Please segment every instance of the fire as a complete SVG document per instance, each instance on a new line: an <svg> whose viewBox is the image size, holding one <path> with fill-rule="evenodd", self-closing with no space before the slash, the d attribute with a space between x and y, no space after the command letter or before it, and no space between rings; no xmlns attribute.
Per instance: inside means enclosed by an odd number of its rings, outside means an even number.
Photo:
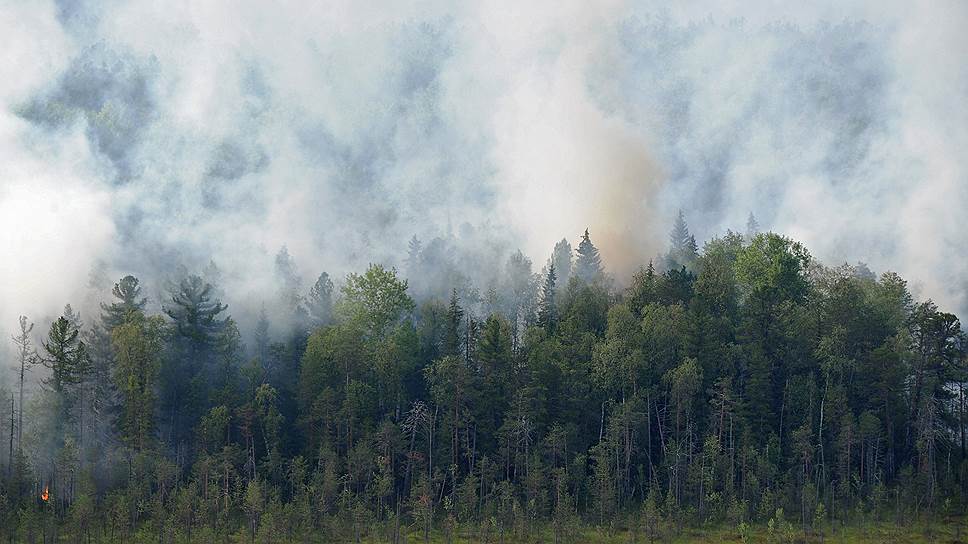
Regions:
<svg viewBox="0 0 968 544"><path fill-rule="evenodd" d="M41 495L41 499L44 501L48 501L49 497L49 489L48 485L45 485L45 487Z"/></svg>

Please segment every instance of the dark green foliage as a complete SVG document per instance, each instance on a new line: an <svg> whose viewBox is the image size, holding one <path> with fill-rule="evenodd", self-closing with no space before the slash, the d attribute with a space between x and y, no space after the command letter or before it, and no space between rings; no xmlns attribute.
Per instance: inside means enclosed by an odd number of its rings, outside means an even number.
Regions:
<svg viewBox="0 0 968 544"><path fill-rule="evenodd" d="M122 278L112 289L112 294L119 300L110 304L100 304L103 311L101 319L104 328L108 333L123 322L131 312L142 312L147 302L146 298L140 297L141 291L138 279L133 276L129 275Z"/></svg>
<svg viewBox="0 0 968 544"><path fill-rule="evenodd" d="M552 262L549 267L547 272L541 294L538 315L538 325L544 328L549 332L553 332L558 320L557 310L556 291L557 279L554 262Z"/></svg>
<svg viewBox="0 0 968 544"><path fill-rule="evenodd" d="M348 277L337 294L325 273L302 302L314 330L272 337L266 312L257 317L250 355L244 357L238 329L208 282L190 275L176 285L162 315L146 315L135 278L121 279L101 322L80 340L78 315L68 308L43 342L51 390L39 396L25 453L12 461L0 488L0 521L14 524L21 540L41 526L81 536L96 526L117 541L136 537L178 541L299 540L309 534L330 541L456 538L490 541L580 540L575 528L592 523L605 533L627 530L629 538L663 539L688 526L736 526L743 536L752 524L773 524L772 539L816 535L840 523L877 519L898 523L963 512L968 501L967 400L968 341L957 317L911 295L904 280L892 272L876 277L863 265L823 268L799 243L769 232L711 239L700 254L680 214L666 267L642 266L623 291L612 291L587 231L572 268L568 246L559 242L542 278L522 253L513 254L486 296L461 282L423 286L434 296L413 302L408 282L380 264ZM424 249L414 240L408 268L425 269ZM57 499L41 506L34 497L45 484ZM91 391L109 392L104 404L82 402ZM287 253L279 263L296 277ZM91 418L102 407L114 416Z"/></svg>
<svg viewBox="0 0 968 544"><path fill-rule="evenodd" d="M43 363L52 373L45 383L52 388L55 393L64 394L83 381L91 366L86 345L79 337L79 330L76 322L64 316L60 316L52 323L47 338L42 344L47 354L42 359Z"/></svg>
<svg viewBox="0 0 968 544"><path fill-rule="evenodd" d="M574 275L582 281L586 283L591 283L601 279L603 273L601 259L598 250L591 241L588 230L586 229L576 251L576 258L574 266Z"/></svg>

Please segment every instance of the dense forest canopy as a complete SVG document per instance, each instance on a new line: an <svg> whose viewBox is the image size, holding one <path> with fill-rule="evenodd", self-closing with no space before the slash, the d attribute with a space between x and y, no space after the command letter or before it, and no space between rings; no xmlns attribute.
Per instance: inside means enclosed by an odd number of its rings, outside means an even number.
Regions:
<svg viewBox="0 0 968 544"><path fill-rule="evenodd" d="M353 0L192 2L35 0L0 3L0 378L0 541L36 543L446 542L450 544L536 542L766 541L959 540L968 532L966 395L968 343L957 315L968 314L968 197L967 2L828 0L783 5L773 0L594 0L357 2Z"/></svg>
<svg viewBox="0 0 968 544"><path fill-rule="evenodd" d="M170 284L160 312L152 312L137 277L120 277L96 316L80 316L70 306L42 332L25 316L19 321L17 377L42 376L43 385L23 397L24 382L0 395L11 402L1 429L10 446L1 456L0 523L5 537L24 539L70 535L111 539L151 538L208 541L231 536L271 541L315 535L334 540L425 538L432 534L476 534L481 540L549 536L567 542L586 524L651 537L686 525L778 523L814 531L830 521L885 518L911 520L964 508L968 483L964 384L968 381L968 340L956 316L911 294L904 279L890 271L877 276L865 265L826 267L795 240L758 229L752 216L746 234L729 232L699 247L681 212L671 229L667 252L642 266L626 286L612 279L588 229L575 242L559 241L540 271L519 253L510 256L500 282L483 290L448 284L449 295L414 295L409 283L426 277L426 251L415 237L405 271L376 264L335 281L324 271L306 294L281 289L276 296L292 311L281 334L263 310L253 334L243 336L213 284L193 272ZM284 268L290 256L283 248L276 260Z"/></svg>

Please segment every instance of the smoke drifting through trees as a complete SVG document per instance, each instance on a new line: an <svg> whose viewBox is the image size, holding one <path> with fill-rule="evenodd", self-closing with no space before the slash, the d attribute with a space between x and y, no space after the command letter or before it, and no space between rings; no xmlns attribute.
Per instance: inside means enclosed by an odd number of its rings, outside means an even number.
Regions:
<svg viewBox="0 0 968 544"><path fill-rule="evenodd" d="M26 302L41 303L37 321L46 325L69 299L86 314L85 287L92 268L109 278L135 272L157 297L179 265L198 271L214 260L244 330L254 327L264 294L277 289L273 257L287 245L305 288L319 269L339 277L372 261L403 268L407 242L414 233L425 243L451 235L481 262L476 271L499 267L518 246L536 264L555 240L592 228L615 276L624 280L665 245L663 226L684 208L699 239L743 225L751 209L765 226L800 238L828 262L860 260L916 278L925 294L962 308L966 249L953 210L968 204L963 158L965 68L951 56L966 47L955 21L964 20L964 5L938 3L912 14L903 4L804 6L782 15L752 6L699 5L687 10L610 2L592 11L578 3L532 4L511 16L488 2L459 11L429 5L375 11L339 4L270 11L256 3L235 5L230 16L217 7L159 13L149 2L117 7L42 3L4 8L3 30L16 44L2 78L0 228L11 235L0 270L0 325L7 336ZM32 285L56 272L57 285Z"/></svg>

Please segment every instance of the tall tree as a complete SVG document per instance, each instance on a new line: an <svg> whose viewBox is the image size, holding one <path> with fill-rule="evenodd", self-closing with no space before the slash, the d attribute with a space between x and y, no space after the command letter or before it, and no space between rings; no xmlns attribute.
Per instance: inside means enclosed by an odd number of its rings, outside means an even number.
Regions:
<svg viewBox="0 0 968 544"><path fill-rule="evenodd" d="M19 363L19 396L17 433L18 451L21 455L23 450L22 439L23 420L24 410L24 394L25 374L39 361L35 350L32 346L30 334L34 327L33 323L28 323L28 318L25 316L20 316L18 321L20 329L20 334L13 337L14 342L17 348Z"/></svg>
<svg viewBox="0 0 968 544"><path fill-rule="evenodd" d="M223 341L232 337L225 334L234 328L230 318L220 315L228 308L213 296L214 287L196 275L189 275L171 287L169 304L163 306L163 311L171 320L170 354L168 364L163 366L160 380L164 407L167 413L168 437L175 444L187 440L192 425L199 416L204 405L202 397L203 383L213 383L219 375L218 356L223 347Z"/></svg>
<svg viewBox="0 0 968 544"><path fill-rule="evenodd" d="M163 349L164 320L159 316L146 317L139 313L130 313L128 319L112 331L112 341L116 357L114 376L116 386L121 396L121 415L119 422L122 438L128 446L140 451L147 449L153 440L157 380Z"/></svg>
<svg viewBox="0 0 968 544"><path fill-rule="evenodd" d="M442 354L446 356L456 356L461 354L462 330L464 311L461 307L456 288L453 289L447 313L442 348Z"/></svg>
<svg viewBox="0 0 968 544"><path fill-rule="evenodd" d="M666 258L666 269L673 270L685 266L689 271L693 269L698 258L698 247L694 236L690 234L682 210L679 211L670 233L670 248Z"/></svg>
<svg viewBox="0 0 968 544"><path fill-rule="evenodd" d="M43 364L51 370L51 376L45 381L57 394L66 394L71 387L81 382L90 368L90 364L85 343L79 339L79 330L75 323L66 317L61 315L52 323L49 331L47 340L42 343L47 355L42 358Z"/></svg>
<svg viewBox="0 0 968 544"><path fill-rule="evenodd" d="M553 332L557 322L556 285L557 278L554 261L549 266L543 287L539 304L538 319L538 325L544 328L548 331Z"/></svg>
<svg viewBox="0 0 968 544"><path fill-rule="evenodd" d="M113 286L112 293L117 301L110 304L101 304L102 312L101 321L105 329L109 333L116 327L123 323L128 314L135 312L142 312L147 302L147 298L141 297L141 290L138 279L130 274L122 278Z"/></svg>
<svg viewBox="0 0 968 544"><path fill-rule="evenodd" d="M586 283L594 283L602 278L602 269L601 258L598 250L591 241L588 229L586 228L576 251L577 256L574 268L574 275L582 281Z"/></svg>

